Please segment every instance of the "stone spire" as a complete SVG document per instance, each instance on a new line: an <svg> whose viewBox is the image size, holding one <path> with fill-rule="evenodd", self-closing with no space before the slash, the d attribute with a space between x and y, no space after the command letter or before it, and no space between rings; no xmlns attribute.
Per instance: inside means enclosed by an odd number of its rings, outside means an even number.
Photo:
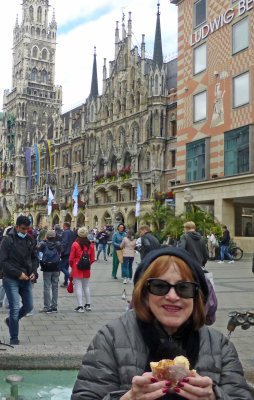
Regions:
<svg viewBox="0 0 254 400"><path fill-rule="evenodd" d="M91 88L89 97L92 98L96 98L98 95L98 86L97 69L96 51L96 47L94 47L94 57L93 66L92 77Z"/></svg>
<svg viewBox="0 0 254 400"><path fill-rule="evenodd" d="M160 4L158 1L157 8L158 6L157 17L156 27L155 36L154 47L153 58L154 64L159 66L159 68L161 68L163 63L162 41L161 36L160 14Z"/></svg>

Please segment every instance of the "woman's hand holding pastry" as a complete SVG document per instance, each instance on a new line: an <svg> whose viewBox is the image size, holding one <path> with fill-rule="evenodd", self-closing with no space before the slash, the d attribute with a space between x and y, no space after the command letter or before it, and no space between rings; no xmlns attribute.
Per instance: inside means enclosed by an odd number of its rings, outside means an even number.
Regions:
<svg viewBox="0 0 254 400"><path fill-rule="evenodd" d="M153 373L145 373L141 376L134 376L132 380L132 388L123 396L122 396L120 400L155 400L160 398L167 393L172 383L168 381L159 381L151 375Z"/></svg>
<svg viewBox="0 0 254 400"><path fill-rule="evenodd" d="M213 389L213 382L211 378L207 377L203 377L197 374L195 377L189 377L185 378L180 382L178 384L174 389L175 393L176 393L185 398L189 400L215 400L216 398Z"/></svg>

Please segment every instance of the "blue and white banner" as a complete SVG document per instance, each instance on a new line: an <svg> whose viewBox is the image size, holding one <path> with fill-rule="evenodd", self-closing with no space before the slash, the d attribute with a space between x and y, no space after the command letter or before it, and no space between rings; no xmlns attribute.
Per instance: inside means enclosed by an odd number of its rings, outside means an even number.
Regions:
<svg viewBox="0 0 254 400"><path fill-rule="evenodd" d="M28 146L25 150L25 155L27 171L28 179L28 190L32 189L31 188L31 148L29 147Z"/></svg>
<svg viewBox="0 0 254 400"><path fill-rule="evenodd" d="M140 202L142 198L142 190L139 182L138 181L137 188L137 202Z"/></svg>
<svg viewBox="0 0 254 400"><path fill-rule="evenodd" d="M73 215L75 218L78 214L78 197L79 193L78 190L78 186L76 182L72 195L72 198L74 203L73 206Z"/></svg>
<svg viewBox="0 0 254 400"><path fill-rule="evenodd" d="M49 186L48 197L48 217L51 214L52 210L52 202L54 198L54 196L52 192L50 187Z"/></svg>

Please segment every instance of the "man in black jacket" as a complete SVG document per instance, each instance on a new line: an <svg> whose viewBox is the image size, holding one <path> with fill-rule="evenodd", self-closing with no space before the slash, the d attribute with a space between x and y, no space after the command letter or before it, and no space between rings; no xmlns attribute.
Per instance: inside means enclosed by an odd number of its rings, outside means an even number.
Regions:
<svg viewBox="0 0 254 400"><path fill-rule="evenodd" d="M23 216L18 216L16 223L16 227L11 229L6 237L4 237L1 243L0 252L0 265L3 272L3 284L9 304L9 316L5 321L9 329L10 337L10 344L15 345L19 345L19 340L18 336L19 332L19 320L32 311L33 307L32 286L32 282L36 280L38 264L38 259L35 248L35 243L27 234L30 223L29 217ZM22 305L20 308L20 298L21 297Z"/></svg>
<svg viewBox="0 0 254 400"><path fill-rule="evenodd" d="M140 225L139 231L141 239L141 244L139 252L140 252L140 257L142 261L143 259L151 250L158 249L161 247L159 240L150 232L150 227L147 225L142 225L141 227Z"/></svg>
<svg viewBox="0 0 254 400"><path fill-rule="evenodd" d="M205 243L202 237L199 232L196 232L196 226L194 222L193 221L189 221L184 224L184 233L181 237L178 246L179 247L183 248L188 251L199 264L203 268L207 262L208 258L208 251Z"/></svg>
<svg viewBox="0 0 254 400"><path fill-rule="evenodd" d="M225 255L229 260L228 264L229 263L234 263L233 257L229 254L230 235L230 233L225 224L222 228L223 230L223 235L221 240L220 241L220 254L221 260L217 263L224 263L224 261Z"/></svg>
<svg viewBox="0 0 254 400"><path fill-rule="evenodd" d="M66 287L68 286L69 274L69 257L71 249L72 244L75 240L75 235L73 231L71 231L69 222L65 222L63 225L63 229L61 245L61 253L60 270L64 275L64 283L60 286L62 287Z"/></svg>

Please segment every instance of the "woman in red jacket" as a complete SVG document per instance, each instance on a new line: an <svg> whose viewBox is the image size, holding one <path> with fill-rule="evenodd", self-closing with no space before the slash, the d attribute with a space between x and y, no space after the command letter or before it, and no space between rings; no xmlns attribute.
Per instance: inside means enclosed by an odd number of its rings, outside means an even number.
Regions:
<svg viewBox="0 0 254 400"><path fill-rule="evenodd" d="M87 252L90 260L90 265L92 265L95 260L95 255L94 244L89 241L87 237L88 231L86 227L82 227L78 229L76 241L72 245L70 254L69 259L69 263L72 270L70 275L73 279L74 287L74 291L76 296L77 302L77 306L74 311L83 313L85 308L86 311L91 311L90 303L91 305L89 282L91 270L90 269L84 269L82 270L78 269L78 264L83 253L83 251ZM83 293L85 300L85 304L83 307Z"/></svg>

